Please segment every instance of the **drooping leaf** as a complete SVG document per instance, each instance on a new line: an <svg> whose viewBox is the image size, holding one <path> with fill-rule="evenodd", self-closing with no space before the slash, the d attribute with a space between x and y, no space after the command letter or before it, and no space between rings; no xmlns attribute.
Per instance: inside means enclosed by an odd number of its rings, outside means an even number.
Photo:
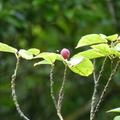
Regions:
<svg viewBox="0 0 120 120"><path fill-rule="evenodd" d="M34 55L38 55L40 52L40 50L35 48L30 48L32 49L28 49L27 51Z"/></svg>
<svg viewBox="0 0 120 120"><path fill-rule="evenodd" d="M73 59L75 57L82 56L86 58L91 59L102 57L106 56L105 55L96 50L92 49L88 50L87 50L79 53L73 56Z"/></svg>
<svg viewBox="0 0 120 120"><path fill-rule="evenodd" d="M46 60L42 60L42 61L35 63L34 66L40 65L43 64L50 64L51 66L52 63Z"/></svg>
<svg viewBox="0 0 120 120"><path fill-rule="evenodd" d="M107 111L107 113L110 112L120 112L120 107L118 108L117 108Z"/></svg>
<svg viewBox="0 0 120 120"><path fill-rule="evenodd" d="M117 116L113 119L116 120L120 120L120 116Z"/></svg>
<svg viewBox="0 0 120 120"><path fill-rule="evenodd" d="M54 53L45 52L41 53L34 58L42 58L52 63L54 63L56 59L57 55Z"/></svg>
<svg viewBox="0 0 120 120"><path fill-rule="evenodd" d="M82 46L93 45L91 44L102 43L106 43L107 42L106 39L102 38L100 35L96 34L91 34L89 35L83 36L79 41L76 47L77 48Z"/></svg>
<svg viewBox="0 0 120 120"><path fill-rule="evenodd" d="M22 49L18 52L21 57L27 60L29 60L33 58L33 55L29 52L26 50Z"/></svg>
<svg viewBox="0 0 120 120"><path fill-rule="evenodd" d="M118 34L113 34L115 35L111 35L106 38L106 39L110 41L114 41L118 38Z"/></svg>
<svg viewBox="0 0 120 120"><path fill-rule="evenodd" d="M66 61L65 60L60 54L56 54L56 60L62 61Z"/></svg>
<svg viewBox="0 0 120 120"><path fill-rule="evenodd" d="M89 59L82 57L84 56L80 56L78 57L72 58L68 63L69 68L74 72L82 76L88 76L92 73L94 68L92 63Z"/></svg>
<svg viewBox="0 0 120 120"><path fill-rule="evenodd" d="M18 50L6 44L0 42L0 51L5 52L16 53L17 51Z"/></svg>

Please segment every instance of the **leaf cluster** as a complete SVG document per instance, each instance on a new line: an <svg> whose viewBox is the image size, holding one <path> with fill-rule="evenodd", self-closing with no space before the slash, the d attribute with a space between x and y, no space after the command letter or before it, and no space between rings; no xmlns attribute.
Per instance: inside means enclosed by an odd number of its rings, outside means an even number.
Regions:
<svg viewBox="0 0 120 120"><path fill-rule="evenodd" d="M77 48L84 46L90 45L91 49L84 51L74 55L74 56L69 59L71 60L66 60L59 54L47 52L44 52L40 53L40 50L35 48L32 48L27 50L21 49L18 51L17 49L7 45L3 43L0 43L0 51L4 52L8 52L13 53L17 56L19 55L21 57L27 60L41 58L45 59L41 61L34 64L34 66L44 64L48 64L53 65L56 60L62 61L65 64L74 72L83 76L87 76L91 74L93 72L94 68L92 62L89 60L91 59L108 56L111 59L118 57L119 59L120 55L119 51L120 49L120 45L118 40L117 42L118 34L113 35L109 36L106 36L102 34L89 34L91 35L86 35L81 38L78 43L76 47Z"/></svg>

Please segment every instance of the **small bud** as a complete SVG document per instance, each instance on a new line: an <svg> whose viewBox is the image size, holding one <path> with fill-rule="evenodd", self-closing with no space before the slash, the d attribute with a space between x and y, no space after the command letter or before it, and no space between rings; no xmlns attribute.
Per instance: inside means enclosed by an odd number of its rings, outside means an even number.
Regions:
<svg viewBox="0 0 120 120"><path fill-rule="evenodd" d="M63 48L60 53L63 57L64 59L68 59L70 55L70 51L68 49L64 48Z"/></svg>

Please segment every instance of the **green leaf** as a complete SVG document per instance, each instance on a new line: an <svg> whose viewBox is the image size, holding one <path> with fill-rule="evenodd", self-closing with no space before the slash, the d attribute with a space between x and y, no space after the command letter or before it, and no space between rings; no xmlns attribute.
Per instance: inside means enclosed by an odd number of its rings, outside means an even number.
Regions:
<svg viewBox="0 0 120 120"><path fill-rule="evenodd" d="M56 60L65 61L65 60L60 54L56 54Z"/></svg>
<svg viewBox="0 0 120 120"><path fill-rule="evenodd" d="M70 67L72 67L82 62L84 58L83 56L78 56L80 57L71 58L70 62L69 60L68 62Z"/></svg>
<svg viewBox="0 0 120 120"><path fill-rule="evenodd" d="M115 35L111 35L106 38L106 39L110 41L114 41L118 38L118 34L113 34Z"/></svg>
<svg viewBox="0 0 120 120"><path fill-rule="evenodd" d="M91 50L87 50L79 53L73 56L73 58L78 56L82 56L86 58L91 59L102 57L106 56L104 55L98 51L93 49L89 49Z"/></svg>
<svg viewBox="0 0 120 120"><path fill-rule="evenodd" d="M97 45L92 45L91 47L96 50L98 51L105 56L112 54L110 53L110 49L108 45L106 44L99 44Z"/></svg>
<svg viewBox="0 0 120 120"><path fill-rule="evenodd" d="M112 48L108 48L110 47L106 44L100 44L91 46L93 49L90 49L79 53L74 55L72 58L79 57L77 56L82 56L88 59L92 59L96 58L103 57L110 55L115 55L116 57L120 57L120 54L116 49Z"/></svg>
<svg viewBox="0 0 120 120"><path fill-rule="evenodd" d="M99 34L102 38L103 39L107 38L107 36L103 34Z"/></svg>
<svg viewBox="0 0 120 120"><path fill-rule="evenodd" d="M116 120L120 120L120 116L117 116L113 119Z"/></svg>
<svg viewBox="0 0 120 120"><path fill-rule="evenodd" d="M30 48L32 49L28 49L27 51L34 55L38 55L40 52L40 50L35 48Z"/></svg>
<svg viewBox="0 0 120 120"><path fill-rule="evenodd" d="M120 57L120 52L119 52L115 49L114 48L110 48L110 54L114 55L116 57Z"/></svg>
<svg viewBox="0 0 120 120"><path fill-rule="evenodd" d="M94 49L97 50L102 54L105 56L111 55L115 55L116 57L120 57L120 53L117 51L120 46L117 48L111 48L106 44L98 44L100 45L96 45L90 46ZM116 49L117 49L117 50L116 51Z"/></svg>
<svg viewBox="0 0 120 120"><path fill-rule="evenodd" d="M120 52L120 43L118 43L114 48L118 51Z"/></svg>
<svg viewBox="0 0 120 120"><path fill-rule="evenodd" d="M0 42L0 51L4 52L17 53L17 49L13 48L14 47L9 46L6 44Z"/></svg>
<svg viewBox="0 0 120 120"><path fill-rule="evenodd" d="M58 56L54 53L44 52L40 54L35 57L36 58L42 58L52 63L54 63L57 57Z"/></svg>
<svg viewBox="0 0 120 120"><path fill-rule="evenodd" d="M33 55L29 52L26 50L22 49L19 51L19 55L23 58L29 60L33 58Z"/></svg>
<svg viewBox="0 0 120 120"><path fill-rule="evenodd" d="M107 111L107 113L110 112L120 112L120 107L118 108L117 108Z"/></svg>
<svg viewBox="0 0 120 120"><path fill-rule="evenodd" d="M84 56L80 56L78 57L72 58L69 62L68 60L68 65L71 70L76 73L83 76L88 76L93 72L94 68L92 63L89 59L82 57Z"/></svg>
<svg viewBox="0 0 120 120"><path fill-rule="evenodd" d="M95 34L91 34L89 35L83 36L79 41L77 46L75 47L77 48L83 46L90 45L98 43L105 43L108 41L100 36L101 35Z"/></svg>
<svg viewBox="0 0 120 120"><path fill-rule="evenodd" d="M51 66L52 63L46 60L42 60L42 61L35 63L34 66L40 65L43 64L50 64Z"/></svg>

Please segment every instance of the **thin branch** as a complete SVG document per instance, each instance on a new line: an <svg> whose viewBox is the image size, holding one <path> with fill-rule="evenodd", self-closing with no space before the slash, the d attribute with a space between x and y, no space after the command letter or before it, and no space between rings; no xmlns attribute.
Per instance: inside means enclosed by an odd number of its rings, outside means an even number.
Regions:
<svg viewBox="0 0 120 120"><path fill-rule="evenodd" d="M12 95L14 103L18 112L20 116L24 118L25 120L29 120L23 113L20 108L18 103L15 89L15 81L17 74L18 69L20 61L20 57L16 55L17 58L16 67L14 71L14 74L12 76L11 85Z"/></svg>
<svg viewBox="0 0 120 120"><path fill-rule="evenodd" d="M56 108L57 110L57 103L54 95L53 84L54 84L53 79L53 75L54 65L53 63L50 73L50 84L51 96L53 101Z"/></svg>
<svg viewBox="0 0 120 120"><path fill-rule="evenodd" d="M118 61L115 67L112 71L108 80L106 84L100 97L100 99L96 106L95 110L94 111L92 120L93 120L95 115L98 110L101 103L106 92L108 88L109 84L117 70L119 65L119 61Z"/></svg>
<svg viewBox="0 0 120 120"><path fill-rule="evenodd" d="M97 93L98 83L102 75L103 70L104 72L104 68L107 58L106 56L103 62L102 66L97 79L96 80L95 70L93 74L95 86L94 84L94 91L92 97L91 107L90 114L90 120L93 120L93 115L95 107L96 95ZM95 59L94 61L94 66L95 64Z"/></svg>
<svg viewBox="0 0 120 120"><path fill-rule="evenodd" d="M60 119L60 120L64 120L60 112L57 112L57 114Z"/></svg>
<svg viewBox="0 0 120 120"><path fill-rule="evenodd" d="M64 96L64 89L66 81L66 75L67 69L67 65L65 64L64 74L63 79L62 85L59 92L58 102L57 107L57 114L60 119L61 120L63 120L63 118L61 114L61 109L62 103Z"/></svg>
<svg viewBox="0 0 120 120"><path fill-rule="evenodd" d="M61 109L62 103L64 96L64 90L66 79L67 65L65 65L64 76L63 77L63 81L61 87L59 91L58 101L56 101L53 88L53 83L54 85L53 79L53 75L54 65L53 63L50 73L50 82L51 96L57 111L57 114L60 120L63 120L63 118L61 114Z"/></svg>
<svg viewBox="0 0 120 120"><path fill-rule="evenodd" d="M93 62L94 68L93 75L94 83L96 83L96 75L95 71L96 67L95 69L96 65L96 59L94 59Z"/></svg>
<svg viewBox="0 0 120 120"><path fill-rule="evenodd" d="M109 57L105 57L105 59L104 60L100 71L96 82L98 83L102 75L103 70L104 72L104 68L107 58Z"/></svg>
<svg viewBox="0 0 120 120"><path fill-rule="evenodd" d="M57 114L60 119L61 120L63 120L63 118L61 114L61 109L62 103L64 96L64 89L66 81L66 75L67 69L67 65L65 64L64 74L63 79L62 85L59 92L58 102L57 107Z"/></svg>
<svg viewBox="0 0 120 120"><path fill-rule="evenodd" d="M62 85L59 92L58 104L57 105L59 108L59 112L61 109L61 107L62 101L64 97L64 87L66 82L66 78L67 66L65 64L65 67L63 79Z"/></svg>

